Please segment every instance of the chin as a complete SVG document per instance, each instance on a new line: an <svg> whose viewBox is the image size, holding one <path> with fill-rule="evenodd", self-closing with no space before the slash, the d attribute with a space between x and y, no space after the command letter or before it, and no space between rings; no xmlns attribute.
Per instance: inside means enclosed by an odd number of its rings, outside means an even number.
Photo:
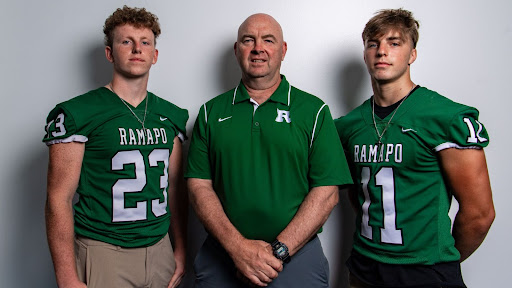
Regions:
<svg viewBox="0 0 512 288"><path fill-rule="evenodd" d="M379 82L389 82L396 78L394 77L389 75L376 74L372 75L372 77L373 79Z"/></svg>
<svg viewBox="0 0 512 288"><path fill-rule="evenodd" d="M250 78L262 78L268 76L269 74L265 72L255 72L247 71L245 74Z"/></svg>

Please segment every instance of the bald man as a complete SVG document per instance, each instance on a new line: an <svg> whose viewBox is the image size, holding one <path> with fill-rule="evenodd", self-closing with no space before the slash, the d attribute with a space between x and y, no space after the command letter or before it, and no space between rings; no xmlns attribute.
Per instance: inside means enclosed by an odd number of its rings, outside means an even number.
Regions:
<svg viewBox="0 0 512 288"><path fill-rule="evenodd" d="M209 234L195 260L196 287L245 287L249 286L276 287L329 287L329 272L328 263L317 236L338 200L338 186L352 183L342 148L328 107L322 100L292 86L280 72L281 63L286 55L287 47L281 27L275 19L265 14L255 14L246 19L239 28L234 51L242 73L242 79L237 87L210 100L201 107L195 124L190 148L186 175L192 204L199 218Z"/></svg>

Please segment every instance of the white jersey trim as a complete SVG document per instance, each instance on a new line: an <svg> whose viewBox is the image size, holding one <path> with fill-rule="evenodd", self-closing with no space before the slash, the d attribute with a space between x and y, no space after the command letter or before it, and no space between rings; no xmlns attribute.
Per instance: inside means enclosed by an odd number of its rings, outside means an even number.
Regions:
<svg viewBox="0 0 512 288"><path fill-rule="evenodd" d="M323 104L317 113L315 123L313 128L311 140L309 148L311 148L314 140L316 128L317 123L319 115L321 111L326 105L327 104Z"/></svg>
<svg viewBox="0 0 512 288"><path fill-rule="evenodd" d="M450 148L465 149L482 149L481 147L477 146L461 146L455 143L450 142L446 142L439 145L434 148L435 151L438 152L442 150Z"/></svg>
<svg viewBox="0 0 512 288"><path fill-rule="evenodd" d="M56 139L49 141L45 142L47 146L54 145L52 144L66 143L77 142L84 143L88 141L88 139L86 136L80 135L73 135L71 136L66 138L60 139Z"/></svg>
<svg viewBox="0 0 512 288"><path fill-rule="evenodd" d="M181 143L185 142L186 138L185 140L185 135L180 132L179 132L177 136L179 139Z"/></svg>
<svg viewBox="0 0 512 288"><path fill-rule="evenodd" d="M208 120L206 107L206 103L204 104L203 105L205 116L205 122L206 124Z"/></svg>
<svg viewBox="0 0 512 288"><path fill-rule="evenodd" d="M236 87L233 94L233 98L232 105L236 104L235 103L235 100L238 87L237 85Z"/></svg>
<svg viewBox="0 0 512 288"><path fill-rule="evenodd" d="M288 105L286 106L290 106L291 92L291 87L293 87L289 84L288 99Z"/></svg>

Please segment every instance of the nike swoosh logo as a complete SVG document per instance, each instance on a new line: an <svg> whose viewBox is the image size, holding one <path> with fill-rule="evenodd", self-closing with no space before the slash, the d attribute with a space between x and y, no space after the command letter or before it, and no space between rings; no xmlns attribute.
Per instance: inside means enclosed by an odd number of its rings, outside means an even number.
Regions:
<svg viewBox="0 0 512 288"><path fill-rule="evenodd" d="M163 121L167 120L169 118L161 117L160 116L160 120Z"/></svg>
<svg viewBox="0 0 512 288"><path fill-rule="evenodd" d="M230 117L223 118L219 118L218 121L219 122L225 121L226 120L232 118L232 116L228 116Z"/></svg>
<svg viewBox="0 0 512 288"><path fill-rule="evenodd" d="M404 133L412 131L412 132L416 132L416 133L418 132L411 128L403 128L402 126L402 132Z"/></svg>

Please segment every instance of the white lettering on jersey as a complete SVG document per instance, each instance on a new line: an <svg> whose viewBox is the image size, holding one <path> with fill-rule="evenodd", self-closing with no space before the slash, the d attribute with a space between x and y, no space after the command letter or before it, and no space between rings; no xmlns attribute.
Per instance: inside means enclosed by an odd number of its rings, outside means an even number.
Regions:
<svg viewBox="0 0 512 288"><path fill-rule="evenodd" d="M167 143L167 139L165 130L164 128L160 128L161 133L160 133L162 137L162 143L166 144Z"/></svg>
<svg viewBox="0 0 512 288"><path fill-rule="evenodd" d="M395 149L395 163L401 163L402 161L402 154L403 156L402 150L402 146L403 148L402 144L396 144Z"/></svg>
<svg viewBox="0 0 512 288"><path fill-rule="evenodd" d="M386 147L387 147L386 151L386 155L385 162L389 162L389 156L392 155L394 146L393 144L387 144Z"/></svg>
<svg viewBox="0 0 512 288"><path fill-rule="evenodd" d="M378 149L378 145L370 145L369 148L369 158L368 156L369 162L375 163L377 159Z"/></svg>
<svg viewBox="0 0 512 288"><path fill-rule="evenodd" d="M366 145L362 145L361 152L361 162L367 162L366 159Z"/></svg>
<svg viewBox="0 0 512 288"><path fill-rule="evenodd" d="M146 136L147 134L147 145L153 145L155 144L153 138L153 134L152 136L151 131L150 129L146 129L147 131Z"/></svg>
<svg viewBox="0 0 512 288"><path fill-rule="evenodd" d="M120 137L120 145L127 145L126 130L127 129L122 128L118 128Z"/></svg>
<svg viewBox="0 0 512 288"><path fill-rule="evenodd" d="M143 129L136 129L137 134L138 138L138 145L145 145L145 134Z"/></svg>
<svg viewBox="0 0 512 288"><path fill-rule="evenodd" d="M157 128L153 128L153 131L155 136L156 142L155 144L158 144L159 142L160 134L160 130Z"/></svg>
<svg viewBox="0 0 512 288"><path fill-rule="evenodd" d="M289 111L277 109L277 116L275 120L277 122L283 122L284 119L287 123L291 123L290 114L289 116Z"/></svg>
<svg viewBox="0 0 512 288"><path fill-rule="evenodd" d="M129 145L137 145L137 143L134 131L131 129L129 129L129 135L130 139L129 141Z"/></svg>
<svg viewBox="0 0 512 288"><path fill-rule="evenodd" d="M399 143L395 144L380 145L380 150L378 145L354 145L354 162L359 163L377 163L394 161L396 163L401 163L403 160L403 145Z"/></svg>
<svg viewBox="0 0 512 288"><path fill-rule="evenodd" d="M137 129L127 128L129 129L122 128L118 128L120 141L120 145L124 146L133 145L141 146L150 145L156 145L160 143L167 144L168 140L165 128L156 128L150 129L146 128L145 134L143 129Z"/></svg>

